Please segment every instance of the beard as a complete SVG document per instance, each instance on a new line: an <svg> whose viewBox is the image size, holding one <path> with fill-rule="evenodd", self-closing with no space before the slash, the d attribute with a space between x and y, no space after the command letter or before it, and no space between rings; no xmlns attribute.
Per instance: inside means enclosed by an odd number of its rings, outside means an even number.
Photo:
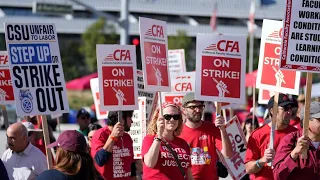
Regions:
<svg viewBox="0 0 320 180"><path fill-rule="evenodd" d="M191 114L187 115L187 119L192 122L195 123L199 123L201 121L202 115L201 113L195 113L197 114L192 115L194 114L189 115Z"/></svg>

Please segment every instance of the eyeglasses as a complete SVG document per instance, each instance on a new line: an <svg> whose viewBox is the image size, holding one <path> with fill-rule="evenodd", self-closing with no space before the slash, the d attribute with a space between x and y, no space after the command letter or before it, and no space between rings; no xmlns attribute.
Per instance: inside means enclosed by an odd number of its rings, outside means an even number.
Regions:
<svg viewBox="0 0 320 180"><path fill-rule="evenodd" d="M175 120L180 120L181 119L181 115L179 114L172 115L168 114L163 115L164 119L169 120L171 120L173 118Z"/></svg>
<svg viewBox="0 0 320 180"><path fill-rule="evenodd" d="M197 108L201 110L206 106L204 105L197 105L199 106L194 105L194 107L192 104L191 106L187 106L184 108L188 108L194 110Z"/></svg>
<svg viewBox="0 0 320 180"><path fill-rule="evenodd" d="M292 109L292 107L290 106L286 106L282 107L279 107L285 111L288 111Z"/></svg>

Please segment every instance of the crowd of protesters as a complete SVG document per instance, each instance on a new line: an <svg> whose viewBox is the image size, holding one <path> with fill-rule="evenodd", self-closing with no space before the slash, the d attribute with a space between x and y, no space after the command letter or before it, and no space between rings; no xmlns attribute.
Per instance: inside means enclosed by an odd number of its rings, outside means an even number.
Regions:
<svg viewBox="0 0 320 180"><path fill-rule="evenodd" d="M231 158L234 152L225 127L225 118L217 114L212 115L205 112L205 102L196 100L194 93L188 93L183 97L181 106L171 102L165 102L152 113L152 118L148 123L147 134L143 140L141 152L142 160L134 160L133 141L129 134L132 121L133 111L110 111L106 122L107 126L103 127L97 124L91 124L90 115L85 109L79 109L77 116L78 130L66 130L55 140L51 130L51 143L46 147L54 149L55 154L53 168L48 170L46 155L46 148L43 142L42 130L35 116L21 123L16 123L9 126L6 133L8 149L4 152L0 161L0 180L23 180L35 179L46 180L74 180L108 180L112 179L125 180L141 179L182 180L215 180L228 175L227 169L220 163L216 150L220 151L225 158ZM247 148L245 160L245 169L248 174L243 179L271 180L296 179L306 178L310 179L320 179L320 102L311 102L308 137L303 136L302 122L304 118L304 96L300 95L295 102L284 94L279 94L278 111L274 116L273 108L274 104L274 97L270 98L267 107L267 115L263 118L249 112L243 121L242 127L247 143ZM273 148L270 148L271 118L275 117L276 121L274 135ZM307 152L303 158L302 152Z"/></svg>

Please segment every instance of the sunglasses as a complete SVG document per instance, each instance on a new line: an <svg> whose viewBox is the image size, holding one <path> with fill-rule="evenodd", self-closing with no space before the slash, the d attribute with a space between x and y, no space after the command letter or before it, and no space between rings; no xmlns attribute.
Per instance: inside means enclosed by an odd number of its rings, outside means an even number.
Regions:
<svg viewBox="0 0 320 180"><path fill-rule="evenodd" d="M284 111L288 111L292 109L292 107L290 106L283 106L285 107L281 107Z"/></svg>
<svg viewBox="0 0 320 180"><path fill-rule="evenodd" d="M197 108L201 110L206 106L204 105L192 106L191 104L191 106L187 106L184 108L189 108L193 110L195 110Z"/></svg>
<svg viewBox="0 0 320 180"><path fill-rule="evenodd" d="M180 120L181 119L181 115L177 114L173 115L166 114L162 116L165 118L163 119L170 120L173 118L175 120Z"/></svg>

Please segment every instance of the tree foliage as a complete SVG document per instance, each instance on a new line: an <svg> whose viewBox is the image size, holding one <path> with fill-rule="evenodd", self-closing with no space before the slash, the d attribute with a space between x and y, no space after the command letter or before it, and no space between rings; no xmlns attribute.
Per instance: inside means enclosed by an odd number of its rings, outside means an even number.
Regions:
<svg viewBox="0 0 320 180"><path fill-rule="evenodd" d="M184 49L185 51L185 56L187 68L187 70L193 70L195 65L195 60L190 54L191 49L192 51L192 44L193 42L191 37L188 37L186 32L181 30L178 30L177 32L177 36L172 36L168 37L168 49Z"/></svg>
<svg viewBox="0 0 320 180"><path fill-rule="evenodd" d="M96 72L97 70L96 48L96 44L115 44L117 43L119 38L116 34L115 32L115 28L113 25L107 24L106 20L103 18L99 18L95 23L88 27L86 31L82 36L83 43L80 48L80 52L85 56L85 61L87 65L90 72Z"/></svg>

